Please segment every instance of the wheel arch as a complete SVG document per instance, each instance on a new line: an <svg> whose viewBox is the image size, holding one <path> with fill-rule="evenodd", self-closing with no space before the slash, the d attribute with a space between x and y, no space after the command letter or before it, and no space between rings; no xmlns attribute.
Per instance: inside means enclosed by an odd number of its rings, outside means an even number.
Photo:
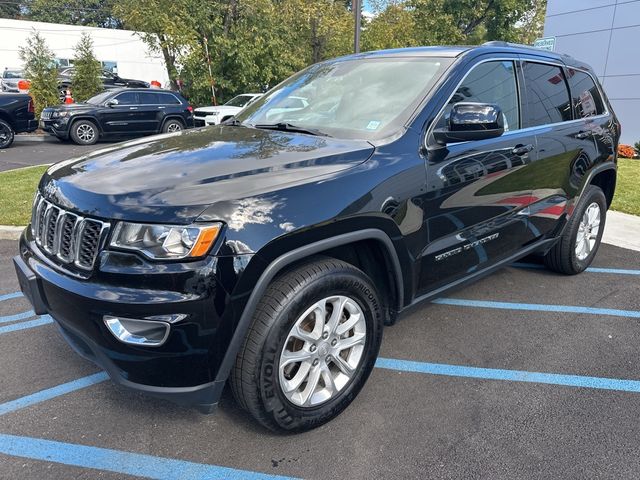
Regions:
<svg viewBox="0 0 640 480"><path fill-rule="evenodd" d="M238 322L216 376L216 383L222 386L227 379L235 362L236 357L243 343L252 321L254 313L260 300L271 281L279 274L312 256L325 254L337 248L346 246L350 248L368 242L374 242L385 253L384 260L389 262L393 276L393 282L391 286L396 292L394 308L398 310L404 303L404 284L400 262L397 251L390 237L384 231L374 228L367 228L334 236L301 246L282 254L270 262L260 275L239 317Z"/></svg>
<svg viewBox="0 0 640 480"><path fill-rule="evenodd" d="M10 115L6 112L4 110L0 110L0 120L3 120L9 124L13 131L14 128L15 130L15 128L11 115Z"/></svg>
<svg viewBox="0 0 640 480"><path fill-rule="evenodd" d="M615 165L608 165L607 163L606 168L598 169L587 181L586 185L595 185L602 189L605 195L607 202L607 207L610 207L612 203L617 180L617 171Z"/></svg>
<svg viewBox="0 0 640 480"><path fill-rule="evenodd" d="M180 122L184 129L186 126L186 124L182 116L175 114L170 114L166 116L165 117L160 126L160 132L162 132L167 122L171 120L176 120Z"/></svg>
<svg viewBox="0 0 640 480"><path fill-rule="evenodd" d="M87 120L90 121L97 127L99 134L103 134L104 132L100 123L95 117L88 115L81 115L77 116L73 116L70 121L69 126L69 135L71 134L71 130L76 122L83 120Z"/></svg>

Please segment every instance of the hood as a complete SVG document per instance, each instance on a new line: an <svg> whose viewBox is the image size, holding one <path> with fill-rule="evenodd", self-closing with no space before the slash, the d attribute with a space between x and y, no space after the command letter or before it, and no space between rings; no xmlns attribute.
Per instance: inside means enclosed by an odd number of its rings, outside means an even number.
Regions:
<svg viewBox="0 0 640 480"><path fill-rule="evenodd" d="M297 133L228 126L191 130L127 142L96 151L82 158L61 162L50 167L41 180L40 188L45 197L64 208L86 215L109 219L187 224L194 221L205 208L217 202L241 199L308 182L312 179L329 179L341 171L364 162L373 152L373 146L366 141L356 140L343 140Z"/></svg>
<svg viewBox="0 0 640 480"><path fill-rule="evenodd" d="M53 107L49 107L44 110L61 111L65 111L76 112L95 109L98 106L84 103L80 103L64 104L65 103Z"/></svg>

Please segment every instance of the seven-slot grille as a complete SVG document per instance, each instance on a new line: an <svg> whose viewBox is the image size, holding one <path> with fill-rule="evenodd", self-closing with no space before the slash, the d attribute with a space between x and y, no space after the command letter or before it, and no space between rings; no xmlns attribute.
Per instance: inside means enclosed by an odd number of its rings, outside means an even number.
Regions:
<svg viewBox="0 0 640 480"><path fill-rule="evenodd" d="M52 111L48 110L44 110L41 115L41 118L44 119L50 119L52 115Z"/></svg>
<svg viewBox="0 0 640 480"><path fill-rule="evenodd" d="M38 194L34 203L31 228L35 242L48 254L55 257L64 263L72 263L78 267L87 270L92 269L99 250L101 237L104 230L108 228L108 224L97 220L79 216L54 205Z"/></svg>

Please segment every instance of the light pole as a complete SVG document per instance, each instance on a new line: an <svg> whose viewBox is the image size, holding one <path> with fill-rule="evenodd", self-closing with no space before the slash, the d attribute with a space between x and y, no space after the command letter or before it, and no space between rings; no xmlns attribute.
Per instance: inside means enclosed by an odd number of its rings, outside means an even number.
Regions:
<svg viewBox="0 0 640 480"><path fill-rule="evenodd" d="M360 53L360 42L361 20L361 0L352 0L352 8L354 15L355 24L354 37L354 53Z"/></svg>

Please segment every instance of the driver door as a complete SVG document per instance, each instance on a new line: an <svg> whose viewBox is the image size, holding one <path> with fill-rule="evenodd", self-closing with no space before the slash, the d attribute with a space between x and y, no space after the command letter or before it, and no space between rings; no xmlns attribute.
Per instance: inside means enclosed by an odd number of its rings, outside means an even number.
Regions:
<svg viewBox="0 0 640 480"><path fill-rule="evenodd" d="M471 102L495 104L501 108L506 132L501 137L438 145L430 132L427 136L427 192L423 198L428 242L422 253L419 283L420 295L430 292L510 256L522 247L526 240L526 206L530 203L531 186L519 179L519 172L529 163L536 147L536 136L521 128L521 110L517 69L517 59L483 61L472 66L447 103L434 123L436 128L445 127L451 106L459 102Z"/></svg>

